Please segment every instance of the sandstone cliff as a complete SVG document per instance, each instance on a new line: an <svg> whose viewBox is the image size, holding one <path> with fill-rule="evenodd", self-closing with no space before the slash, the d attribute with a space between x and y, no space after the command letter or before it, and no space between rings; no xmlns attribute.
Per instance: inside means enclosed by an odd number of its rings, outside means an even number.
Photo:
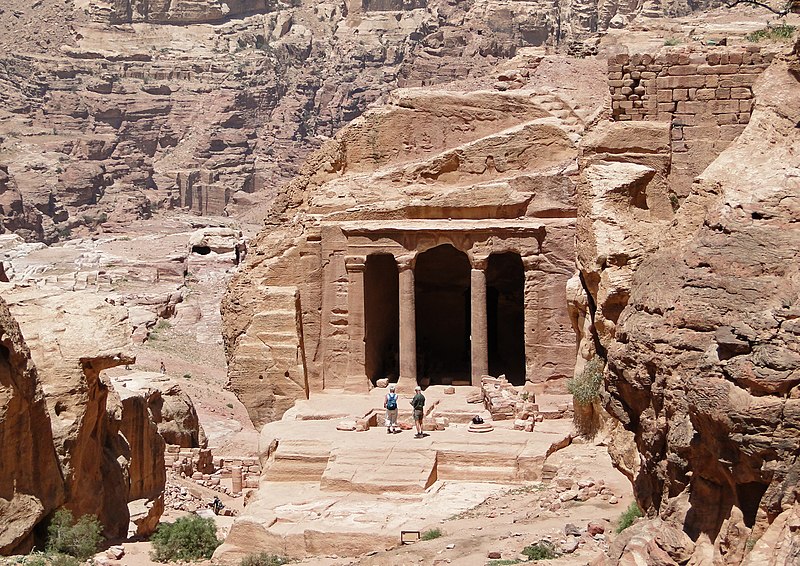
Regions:
<svg viewBox="0 0 800 566"><path fill-rule="evenodd" d="M128 351L131 344L126 309L109 305L92 293L65 293L59 289L42 287L16 287L6 284L2 290L14 319L7 312L3 316L7 374L3 382L9 400L0 416L0 431L6 434L6 426L15 426L15 439L2 442L4 447L15 446L18 456L4 457L0 468L3 513L0 521L2 554L30 549L33 529L57 507L65 506L76 516L94 513L102 524L105 537L126 536L129 524L128 501L158 499L164 488L164 442L151 418L145 397L128 395L121 401L101 373L105 369L134 361ZM26 343L31 347L30 357L26 362Z"/></svg>
<svg viewBox="0 0 800 566"><path fill-rule="evenodd" d="M0 498L0 555L28 552L33 545L32 530L39 522L64 501L63 481L52 441L52 433L46 405L38 375L17 323L11 315L5 302L0 298L0 397L3 401L0 413Z"/></svg>
<svg viewBox="0 0 800 566"><path fill-rule="evenodd" d="M797 167L800 78L792 70L797 54L775 61L754 85L755 107L745 131L703 171L670 223L668 209L660 220L651 206L637 212L634 205L642 186L650 204L650 186L660 187L664 161L637 143L629 143L627 152L638 156L600 166L613 172L618 195L626 199L624 226L609 224L609 216L599 215L610 201L602 193L581 192L581 204L589 213L579 236L579 262L592 299L598 347L607 355L605 408L633 434L640 459L639 468L631 470L638 502L651 519L638 524L616 542L609 556L613 562L724 564L794 564L800 552L795 518L798 505L797 401L800 378L800 341L796 327L800 297L797 259L800 249ZM585 186L595 186L598 164L584 167ZM615 126L630 132L658 131L658 126Z"/></svg>

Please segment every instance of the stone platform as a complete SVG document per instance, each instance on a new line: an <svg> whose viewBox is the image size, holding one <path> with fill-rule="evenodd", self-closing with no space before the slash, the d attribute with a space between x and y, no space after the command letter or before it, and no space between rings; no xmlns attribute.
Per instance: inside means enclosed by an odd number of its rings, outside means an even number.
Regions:
<svg viewBox="0 0 800 566"><path fill-rule="evenodd" d="M457 387L455 395L445 395L443 386L426 389L426 422L432 423L441 414L448 414L449 425L443 430L430 430L425 438L415 439L413 430L389 435L383 425L383 390L374 390L366 396L327 392L313 395L310 400L297 403L281 420L263 426L260 439L262 476L259 490L248 497L248 504L214 557L232 563L257 550L298 558L309 555L332 554L350 556L398 546L401 530L425 530L484 501L489 496L525 482L540 480L546 456L569 443L573 431L571 420L557 419L538 422L533 433L513 429L513 421L494 421L494 431L482 434L469 433L467 423L475 413L492 422L482 405L465 403L475 387ZM341 419L377 421L378 425L361 432L336 430ZM555 411L567 402L564 396L540 396L537 401ZM410 396L401 395L399 421L411 423Z"/></svg>

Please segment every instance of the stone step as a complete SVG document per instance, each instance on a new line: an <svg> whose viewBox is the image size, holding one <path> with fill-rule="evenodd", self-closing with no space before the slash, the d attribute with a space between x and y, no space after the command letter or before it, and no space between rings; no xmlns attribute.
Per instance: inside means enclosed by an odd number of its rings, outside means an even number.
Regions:
<svg viewBox="0 0 800 566"><path fill-rule="evenodd" d="M396 445L383 452L343 450L334 449L321 481L321 489L329 491L347 491L373 494L390 492L407 493L422 493L437 480L437 461L435 452L428 449L411 449L403 445Z"/></svg>
<svg viewBox="0 0 800 566"><path fill-rule="evenodd" d="M331 447L329 443L310 440L280 440L276 449L271 454L262 476L263 481L287 482L292 481L320 481L328 465Z"/></svg>

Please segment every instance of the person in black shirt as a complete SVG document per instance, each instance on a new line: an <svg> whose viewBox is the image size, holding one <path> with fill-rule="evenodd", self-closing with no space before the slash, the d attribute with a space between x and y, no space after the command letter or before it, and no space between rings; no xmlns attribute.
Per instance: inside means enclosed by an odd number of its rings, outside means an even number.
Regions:
<svg viewBox="0 0 800 566"><path fill-rule="evenodd" d="M425 399L420 386L415 387L415 394L411 401L411 404L413 408L413 417L417 433L414 438L424 438L423 429L423 423Z"/></svg>

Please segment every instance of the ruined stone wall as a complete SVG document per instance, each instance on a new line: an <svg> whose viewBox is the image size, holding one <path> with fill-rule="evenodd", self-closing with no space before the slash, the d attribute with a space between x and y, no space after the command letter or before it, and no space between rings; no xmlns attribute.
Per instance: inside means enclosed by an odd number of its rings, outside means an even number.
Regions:
<svg viewBox="0 0 800 566"><path fill-rule="evenodd" d="M612 116L615 121L650 120L671 122L672 158L671 186L678 197L685 197L694 178L700 173L741 134L750 119L753 102L752 85L773 59L774 53L763 51L759 45L751 46L700 52L686 51L666 51L657 55L635 55L621 54L609 60L609 86L612 96Z"/></svg>

